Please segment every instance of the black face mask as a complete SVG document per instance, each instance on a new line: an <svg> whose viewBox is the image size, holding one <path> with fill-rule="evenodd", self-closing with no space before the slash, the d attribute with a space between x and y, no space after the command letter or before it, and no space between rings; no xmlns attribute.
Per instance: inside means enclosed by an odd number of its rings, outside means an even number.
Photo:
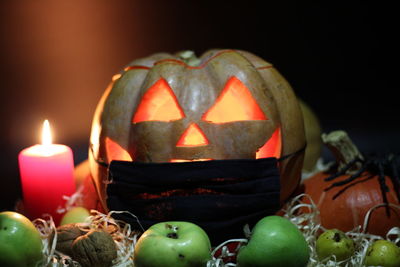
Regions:
<svg viewBox="0 0 400 267"><path fill-rule="evenodd" d="M280 178L275 157L254 160L250 159L234 160L218 160L176 163L148 163L117 161L112 161L109 167L109 183L107 187L107 205L110 210L128 211L137 216L142 226L146 229L156 223L166 221L190 221L202 227L210 237L212 244L216 245L230 238L238 238L243 236L243 228L245 224L252 225L265 216L276 213L280 206ZM114 215L124 221L128 222L136 229L141 229L135 218L127 214Z"/></svg>

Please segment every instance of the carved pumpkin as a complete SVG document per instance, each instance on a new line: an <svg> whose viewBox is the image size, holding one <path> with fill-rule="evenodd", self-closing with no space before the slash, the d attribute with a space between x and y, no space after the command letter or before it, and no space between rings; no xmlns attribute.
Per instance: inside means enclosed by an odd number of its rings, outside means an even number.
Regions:
<svg viewBox="0 0 400 267"><path fill-rule="evenodd" d="M396 226L400 226L400 220L399 181L392 175L391 170L396 167L387 160L381 157L372 157L364 159L363 157L344 132L338 131L327 135L323 135L326 143L334 150L339 162L343 163L338 172L322 172L315 175L304 181L304 192L310 196L317 206L320 212L321 223L326 228L330 229L335 228L345 231L349 231L358 226L363 226L365 217L371 208L371 211L367 226L366 232L378 235L385 236L388 230ZM361 163L358 167L356 163ZM385 173L390 173L390 175L385 175Z"/></svg>
<svg viewBox="0 0 400 267"><path fill-rule="evenodd" d="M144 162L174 162L221 159L253 159L269 157L285 158L280 161L281 185L281 201L287 199L294 191L299 184L305 143L302 115L296 98L290 86L271 64L248 52L232 50L210 50L198 59L186 52L175 55L161 53L131 62L122 74L116 75L100 101L95 113L91 135L90 168L99 194L104 206L106 197L107 169L99 164L99 160L109 163L113 160L120 160Z"/></svg>

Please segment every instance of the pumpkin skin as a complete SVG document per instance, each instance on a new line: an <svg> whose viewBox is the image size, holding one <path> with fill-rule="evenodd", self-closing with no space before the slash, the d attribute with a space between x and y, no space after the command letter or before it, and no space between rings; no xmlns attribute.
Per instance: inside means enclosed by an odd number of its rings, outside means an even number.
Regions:
<svg viewBox="0 0 400 267"><path fill-rule="evenodd" d="M321 138L322 130L320 122L316 114L307 103L299 99L299 101L303 116L305 130L305 134L307 143L307 147L305 151L303 169L304 172L311 172L315 167L319 158L321 157L322 153L322 147L323 143Z"/></svg>
<svg viewBox="0 0 400 267"><path fill-rule="evenodd" d="M304 181L304 193L308 194L313 200L317 206L320 212L321 223L325 228L330 229L336 228L345 232L351 230L360 225L363 226L365 216L370 209L376 205L384 203L377 175L367 179L371 176L368 172L364 172L361 177L351 183L353 185L348 188L335 199L332 199L339 191L344 189L347 185L334 187L327 191L323 191L333 182L327 182L323 180L331 175L330 174L322 172ZM386 235L387 231L396 226L400 226L400 210L390 206L390 218L386 213L386 207L378 207L371 214L366 232L382 236ZM385 177L385 181L389 189L387 196L388 202L400 206L399 198L397 198L393 184L389 177ZM333 181L341 181L348 177L348 175L341 175Z"/></svg>
<svg viewBox="0 0 400 267"><path fill-rule="evenodd" d="M161 162L220 159L253 159L260 157L293 155L279 162L281 177L281 201L286 200L299 185L304 152L296 153L305 147L304 127L300 108L293 90L283 77L275 70L271 64L248 52L235 50L209 50L199 58L199 63L195 66L188 65L178 56L165 53L155 54L149 57L132 61L121 75L116 75L99 102L94 116L90 142L91 150L89 154L90 169L100 198L106 211L106 200L107 168L96 163L95 158L109 163L113 160L130 160L144 162ZM247 97L252 99L253 103L238 103L246 106L256 104L254 109L244 108L245 112L236 120L231 116L222 120L208 115L216 112L217 106L216 101L221 98L221 92L231 85L247 93ZM159 96L169 99L169 110L176 110L169 115L152 114L159 100L151 100ZM198 143L182 135L190 129L197 134ZM272 147L268 153L260 156L255 154L265 145ZM228 113L238 109L238 105L231 105L223 112ZM152 103L142 103L143 98Z"/></svg>

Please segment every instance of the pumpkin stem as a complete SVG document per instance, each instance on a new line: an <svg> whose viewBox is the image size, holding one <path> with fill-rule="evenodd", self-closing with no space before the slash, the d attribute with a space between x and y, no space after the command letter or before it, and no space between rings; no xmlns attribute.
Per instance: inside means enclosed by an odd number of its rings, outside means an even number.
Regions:
<svg viewBox="0 0 400 267"><path fill-rule="evenodd" d="M184 62L188 65L194 67L199 66L201 62L201 60L197 57L193 51L189 50L185 50L185 51L178 52L176 55Z"/></svg>
<svg viewBox="0 0 400 267"><path fill-rule="evenodd" d="M324 143L331 151L335 157L338 164L338 171L344 171L345 173L350 175L355 173L362 168L362 164L363 156L355 145L351 140L346 132L341 130L337 130L332 132L328 134L322 134L322 139Z"/></svg>

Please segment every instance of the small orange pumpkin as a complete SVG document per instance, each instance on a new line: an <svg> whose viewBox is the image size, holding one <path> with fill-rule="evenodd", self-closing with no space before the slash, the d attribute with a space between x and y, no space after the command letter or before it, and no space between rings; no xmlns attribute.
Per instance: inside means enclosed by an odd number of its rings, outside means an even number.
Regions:
<svg viewBox="0 0 400 267"><path fill-rule="evenodd" d="M327 228L335 228L345 231L349 231L360 225L363 226L367 212L371 210L367 226L364 230L369 233L385 236L388 230L396 226L400 226L399 181L395 174L390 171L396 169L393 159L385 159L381 157L372 157L364 159L352 143L348 144L349 138L341 132L337 132L333 134L346 136L340 138L340 142L331 142L329 137L325 137L324 141L335 150L335 154L339 156L339 161L343 161L348 163L345 167L342 163L342 170L334 174L331 172L320 172L303 182L304 192L312 198L319 210L322 225ZM354 169L353 174L349 174L349 170L358 162L364 163ZM350 156L346 156L346 148L350 147L353 152ZM385 171L391 175L384 175Z"/></svg>

